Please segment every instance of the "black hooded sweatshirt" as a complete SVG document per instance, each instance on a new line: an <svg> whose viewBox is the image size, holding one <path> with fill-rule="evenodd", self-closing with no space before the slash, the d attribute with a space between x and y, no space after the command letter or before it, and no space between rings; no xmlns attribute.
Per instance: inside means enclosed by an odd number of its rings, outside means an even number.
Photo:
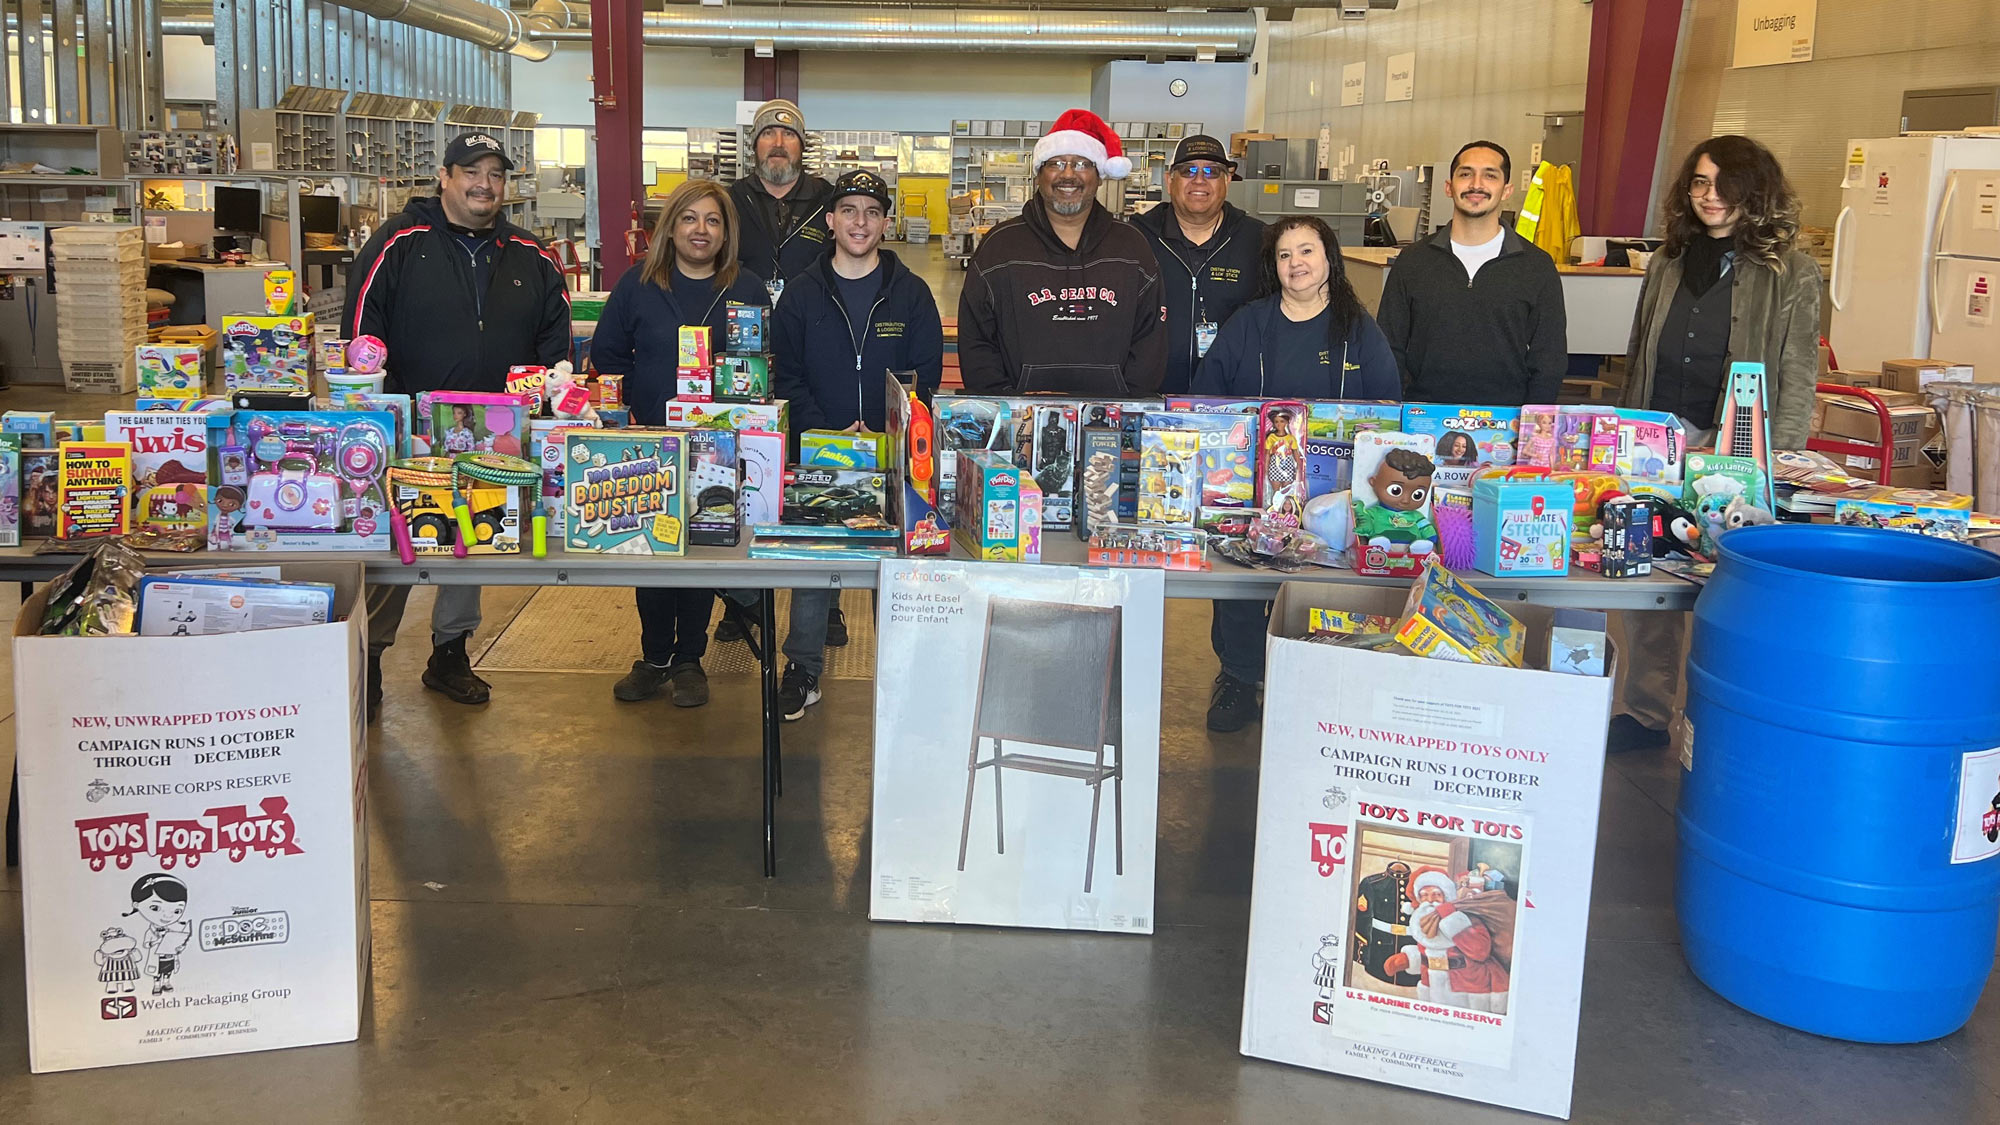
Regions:
<svg viewBox="0 0 2000 1125"><path fill-rule="evenodd" d="M968 394L1058 393L1085 398L1114 398L1157 392L1165 373L1166 346L1158 264L1145 235L1095 202L1074 251L1055 233L1040 197L1028 202L1021 216L995 227L974 252L960 299L958 333L961 374Z"/></svg>

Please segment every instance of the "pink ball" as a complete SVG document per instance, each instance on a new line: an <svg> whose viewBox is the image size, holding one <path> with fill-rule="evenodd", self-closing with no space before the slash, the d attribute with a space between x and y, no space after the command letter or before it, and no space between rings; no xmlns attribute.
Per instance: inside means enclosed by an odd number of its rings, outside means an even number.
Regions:
<svg viewBox="0 0 2000 1125"><path fill-rule="evenodd" d="M349 341L346 351L348 370L358 374L373 374L381 371L386 360L387 348L383 341L374 336L362 335Z"/></svg>

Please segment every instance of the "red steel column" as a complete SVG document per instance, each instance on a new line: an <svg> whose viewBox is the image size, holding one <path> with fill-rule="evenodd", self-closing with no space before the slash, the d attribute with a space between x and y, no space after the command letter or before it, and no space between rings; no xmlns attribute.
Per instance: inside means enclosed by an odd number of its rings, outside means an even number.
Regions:
<svg viewBox="0 0 2000 1125"><path fill-rule="evenodd" d="M596 136L596 161L588 173L595 178L601 246L599 254L604 289L612 288L632 262L626 248L625 233L630 227L633 209L643 201L641 147L643 120L643 0L595 0L592 6L591 39Z"/></svg>
<svg viewBox="0 0 2000 1125"><path fill-rule="evenodd" d="M744 72L744 100L761 103L778 97L797 103L800 65L800 52L793 50L775 52L774 57L767 59L758 58L752 50L743 53Z"/></svg>
<svg viewBox="0 0 2000 1125"><path fill-rule="evenodd" d="M1586 97L1585 131L1578 187L1579 218L1583 233L1595 235L1640 235L1652 218L1647 214L1681 21L1682 0L1597 0L1593 6Z"/></svg>

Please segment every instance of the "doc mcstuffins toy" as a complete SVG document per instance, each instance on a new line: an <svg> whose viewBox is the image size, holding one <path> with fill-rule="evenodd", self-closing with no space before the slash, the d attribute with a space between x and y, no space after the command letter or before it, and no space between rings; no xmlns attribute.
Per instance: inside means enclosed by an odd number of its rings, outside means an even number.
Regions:
<svg viewBox="0 0 2000 1125"><path fill-rule="evenodd" d="M1402 577L1417 575L1436 547L1437 531L1431 517L1435 440L1430 434L1372 431L1355 435L1352 495L1355 543L1353 564L1357 574Z"/></svg>
<svg viewBox="0 0 2000 1125"><path fill-rule="evenodd" d="M213 549L279 549L283 550L382 549L389 547L386 474L397 432L394 416L383 412L345 411L250 412L237 412L219 452L221 487L208 490L210 539Z"/></svg>

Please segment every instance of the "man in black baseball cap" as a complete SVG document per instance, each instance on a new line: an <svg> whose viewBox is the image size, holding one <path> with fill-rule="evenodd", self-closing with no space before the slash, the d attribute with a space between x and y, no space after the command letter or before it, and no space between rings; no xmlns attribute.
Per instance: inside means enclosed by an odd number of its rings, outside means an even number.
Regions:
<svg viewBox="0 0 2000 1125"><path fill-rule="evenodd" d="M915 388L927 401L942 381L943 344L940 314L929 286L882 246L892 199L886 181L873 171L857 170L844 174L829 190L822 229L831 232L831 250L794 278L772 314L773 390L790 403L792 434L817 429L882 431L886 422L886 372L915 372ZM789 633L782 646L788 661L777 697L785 721L799 720L820 697L819 678L824 668L824 648L845 645L846 626L837 605L837 589L794 589Z"/></svg>
<svg viewBox="0 0 2000 1125"><path fill-rule="evenodd" d="M1168 351L1163 393L1186 393L1195 369L1229 316L1258 294L1263 223L1226 202L1233 164L1223 144L1209 135L1193 135L1179 142L1166 178L1167 202L1136 218L1133 224L1148 236L1162 270L1162 293L1166 307Z"/></svg>
<svg viewBox="0 0 2000 1125"><path fill-rule="evenodd" d="M342 335L374 335L388 346L386 390L410 394L439 391L502 392L509 367L516 365L551 366L569 356L571 340L567 284L553 256L534 235L502 218L510 160L503 146L489 134L472 132L451 139L438 172L438 195L413 195L403 211L382 224L349 267ZM439 586L432 609L432 656L422 678L424 686L462 704L486 703L491 687L471 670L465 644L481 622L479 586ZM382 652L396 639L410 588L384 585L368 588L369 624L368 703L371 720L380 701Z"/></svg>

